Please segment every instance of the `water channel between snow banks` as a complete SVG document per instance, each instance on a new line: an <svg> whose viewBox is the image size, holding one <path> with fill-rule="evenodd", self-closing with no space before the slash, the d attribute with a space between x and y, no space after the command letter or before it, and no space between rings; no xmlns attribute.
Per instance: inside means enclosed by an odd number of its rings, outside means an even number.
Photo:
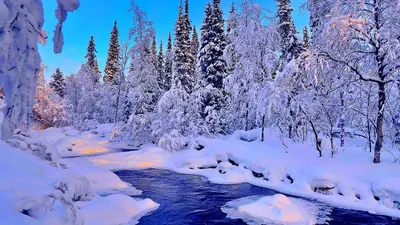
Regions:
<svg viewBox="0 0 400 225"><path fill-rule="evenodd" d="M164 225L174 224L179 225L194 224L198 225L205 224L236 224L256 224L254 221L228 218L226 213L221 210L228 202L241 198L253 196L271 196L278 193L272 190L256 186L246 183L231 185L226 185L214 184L210 182L205 178L200 176L179 174L168 170L147 169L145 170L125 170L115 172L122 180L131 184L144 192L141 198L150 198L154 201L160 204L159 208L151 214L144 217L139 220L139 224ZM389 217L374 215L365 212L348 210L335 208L322 203L316 202L311 200L303 199L305 201L317 205L320 210L319 216L327 218L331 219L325 224L336 225L354 225L358 224L367 225L391 225L400 224L400 220L394 220ZM319 218L319 221L324 221L324 218Z"/></svg>

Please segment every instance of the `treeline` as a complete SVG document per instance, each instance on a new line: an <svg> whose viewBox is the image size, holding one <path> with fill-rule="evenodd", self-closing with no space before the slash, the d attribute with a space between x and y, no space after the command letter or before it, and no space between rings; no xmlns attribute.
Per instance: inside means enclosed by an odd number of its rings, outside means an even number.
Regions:
<svg viewBox="0 0 400 225"><path fill-rule="evenodd" d="M202 135L212 137L229 134L237 130L247 130L277 126L283 135L295 141L302 141L312 138L320 155L322 154L322 139L327 138L331 141L332 156L338 151L333 138L340 138L343 147L346 135L365 137L367 149L375 153L374 162L379 163L381 151L389 150L383 147L385 135L385 144L394 146L400 142L399 86L398 77L400 62L400 21L398 4L391 0L364 0L360 1L346 0L308 0L305 6L310 12L310 35L305 27L301 38L295 26L290 0L277 0L278 10L272 18L262 7L251 0L242 0L237 8L232 4L228 20L224 21L220 0L214 0L206 6L204 19L200 31L200 38L190 19L188 0L178 8L178 18L175 25L174 41L169 35L166 52L161 44L157 45L155 32L145 13L133 2L131 6L132 15L132 25L127 43L119 43L117 23L112 31L106 67L102 81L96 58L96 51L93 37L89 43L87 61L78 73L64 78L58 69L49 85L39 85L35 118L49 126L75 125L84 130L96 123L115 123L114 138L129 137L140 143L152 142L171 150L178 150L188 145L191 137ZM52 89L53 94L40 95L40 90ZM42 104L49 104L49 110L40 111Z"/></svg>

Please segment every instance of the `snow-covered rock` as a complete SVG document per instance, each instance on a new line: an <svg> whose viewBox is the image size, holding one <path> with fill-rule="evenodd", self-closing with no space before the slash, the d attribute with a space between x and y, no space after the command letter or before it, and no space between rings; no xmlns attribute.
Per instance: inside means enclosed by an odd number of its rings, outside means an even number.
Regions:
<svg viewBox="0 0 400 225"><path fill-rule="evenodd" d="M308 225L319 223L323 223L329 220L328 216L331 211L327 208L322 211L319 205L299 199L289 198L281 194L277 194L273 196L257 197L258 196L243 198L232 201L223 206L222 211L226 212L228 218L236 219L241 218L249 224L285 224Z"/></svg>

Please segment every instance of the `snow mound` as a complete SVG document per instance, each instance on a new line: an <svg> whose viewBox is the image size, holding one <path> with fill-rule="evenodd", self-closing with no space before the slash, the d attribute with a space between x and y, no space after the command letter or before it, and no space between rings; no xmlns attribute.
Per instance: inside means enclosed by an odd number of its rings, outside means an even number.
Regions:
<svg viewBox="0 0 400 225"><path fill-rule="evenodd" d="M141 217L158 208L160 205L149 199L139 200L132 199L130 196L116 194L99 199L88 203L82 201L81 210L85 220L85 224L109 225L111 219L113 224L137 224L138 220Z"/></svg>
<svg viewBox="0 0 400 225"><path fill-rule="evenodd" d="M330 214L331 210L325 207L324 209L317 203L312 203L304 200L293 198L289 198L281 194L275 194L277 195L264 197L254 196L238 199L230 202L222 207L222 211L226 213L228 218L235 219L241 219L249 224L286 224L297 225L320 224L329 221L328 215Z"/></svg>

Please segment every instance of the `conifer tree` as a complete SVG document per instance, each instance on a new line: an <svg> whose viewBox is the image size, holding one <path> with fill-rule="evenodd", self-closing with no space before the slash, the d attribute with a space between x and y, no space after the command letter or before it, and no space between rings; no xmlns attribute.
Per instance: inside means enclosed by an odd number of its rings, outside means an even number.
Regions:
<svg viewBox="0 0 400 225"><path fill-rule="evenodd" d="M55 73L52 75L51 80L49 83L49 87L56 93L61 97L64 97L65 91L65 81L63 75L63 74L60 69L61 68L57 68Z"/></svg>
<svg viewBox="0 0 400 225"><path fill-rule="evenodd" d="M193 30L191 42L192 54L194 58L194 61L193 66L196 67L197 63L197 57L200 45L199 40L199 39L196 28L194 25Z"/></svg>
<svg viewBox="0 0 400 225"><path fill-rule="evenodd" d="M155 66L157 70L158 65L157 64L157 44L155 35L154 34L152 41L151 51L153 60L153 63Z"/></svg>
<svg viewBox="0 0 400 225"><path fill-rule="evenodd" d="M231 74L234 70L235 65L237 60L235 45L232 40L236 39L238 35L237 28L237 24L238 26L237 20L236 9L234 3L232 3L230 11L230 15L228 20L227 21L227 44L225 53L225 57L224 57L227 63L227 70L228 74Z"/></svg>
<svg viewBox="0 0 400 225"><path fill-rule="evenodd" d="M305 49L310 49L310 38L307 27L304 27L303 32L303 45Z"/></svg>
<svg viewBox="0 0 400 225"><path fill-rule="evenodd" d="M160 43L158 56L157 57L157 65L158 77L157 81L160 88L163 93L167 91L168 91L166 87L166 81L165 70L166 72L165 63L165 56L163 50L163 45L162 40Z"/></svg>
<svg viewBox="0 0 400 225"><path fill-rule="evenodd" d="M104 82L111 82L115 79L113 78L118 75L119 69L120 49L120 45L118 39L118 33L117 22L115 21L113 29L112 29L108 53L106 65L104 73L104 79L103 77Z"/></svg>
<svg viewBox="0 0 400 225"><path fill-rule="evenodd" d="M100 73L100 71L98 65L97 57L96 55L97 51L95 45L94 38L95 37L91 36L87 49L87 53L85 57L87 60L86 64L92 69L94 73Z"/></svg>
<svg viewBox="0 0 400 225"><path fill-rule="evenodd" d="M302 44L298 36L294 23L292 16L293 9L291 5L291 0L276 0L278 4L278 10L277 14L278 20L278 31L281 38L281 42L280 46L282 55L281 58L281 70L289 62L293 59L297 58L301 54L303 50L302 48Z"/></svg>
<svg viewBox="0 0 400 225"><path fill-rule="evenodd" d="M183 12L182 6L179 7L178 19L175 26L175 45L174 52L175 50L174 59L174 76L173 85L181 87L188 94L192 93L194 85L194 78L195 70L192 65L193 65L194 59L192 52L190 36L190 24L188 20L188 15Z"/></svg>
<svg viewBox="0 0 400 225"><path fill-rule="evenodd" d="M201 30L201 44L199 56L200 75L198 83L198 91L201 99L200 104L200 116L205 121L205 125L208 133L214 134L222 131L222 109L224 106L223 81L226 76L226 63L223 57L224 50L226 46L226 38L224 30L224 26L223 13L220 7L220 0L213 0L213 5L208 4L205 11L206 15Z"/></svg>
<svg viewBox="0 0 400 225"><path fill-rule="evenodd" d="M277 0L278 6L277 19L278 17L278 31L281 39L280 48L282 54L280 58L280 64L278 69L280 72L284 72L285 67L293 60L298 58L304 50L302 42L298 36L294 23L292 16L293 9L291 5L291 0ZM293 87L288 96L286 108L290 109L286 117L286 121L288 132L289 138L294 138L296 133L296 128L300 126L296 125L299 116L298 107L295 96L299 95L299 88L302 87L301 80L297 79L298 75L295 73L291 75L293 80L292 81Z"/></svg>
<svg viewBox="0 0 400 225"><path fill-rule="evenodd" d="M165 73L164 87L165 91L168 91L171 87L172 78L173 70L173 55L172 40L171 35L169 32L167 47L167 49L165 57Z"/></svg>

